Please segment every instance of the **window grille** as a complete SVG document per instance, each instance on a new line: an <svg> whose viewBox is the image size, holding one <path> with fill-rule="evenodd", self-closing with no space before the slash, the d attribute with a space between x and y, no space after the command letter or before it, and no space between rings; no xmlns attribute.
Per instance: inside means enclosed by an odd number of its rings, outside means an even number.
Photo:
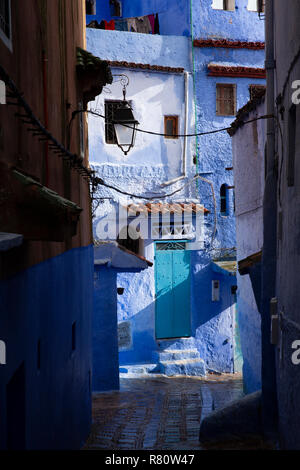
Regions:
<svg viewBox="0 0 300 470"><path fill-rule="evenodd" d="M232 116L236 114L236 84L217 84L216 91L216 114L220 116Z"/></svg>
<svg viewBox="0 0 300 470"><path fill-rule="evenodd" d="M184 242L163 242L161 243L157 243L156 246L156 250L159 251L166 251L173 250L171 251L177 250L181 250L181 251L185 250L186 246L186 243Z"/></svg>
<svg viewBox="0 0 300 470"><path fill-rule="evenodd" d="M192 222L184 222L186 223L172 221L164 223L160 222L156 222L152 221L152 231L151 229L153 239L175 238L179 238L186 237L193 234L193 227Z"/></svg>

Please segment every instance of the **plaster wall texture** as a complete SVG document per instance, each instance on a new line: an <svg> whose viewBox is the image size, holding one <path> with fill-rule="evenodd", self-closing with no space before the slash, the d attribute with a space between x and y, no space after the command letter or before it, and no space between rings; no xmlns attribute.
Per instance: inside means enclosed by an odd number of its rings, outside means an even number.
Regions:
<svg viewBox="0 0 300 470"><path fill-rule="evenodd" d="M288 0L284 5L280 2L275 2L274 6L275 28L275 55L276 63L275 78L276 88L274 96L282 93L284 84L287 79L287 85L284 93L282 105L285 109L284 118L281 122L284 146L280 145L281 139L278 129L276 133L276 139L278 143L279 163L283 161L281 176L278 181L281 198L278 202L278 215L281 211L282 223L282 236L279 240L279 222L278 222L277 245L277 260L276 293L278 300L278 311L284 314L279 342L276 348L277 368L277 387L279 422L280 442L283 449L300 449L299 423L300 417L300 410L298 397L300 392L299 365L293 364L291 357L293 352L292 343L299 338L299 310L300 294L299 290L300 264L299 237L300 215L299 205L300 197L300 170L299 150L300 146L299 117L299 105L296 106L296 130L295 134L296 144L294 179L294 186L287 186L287 167L289 143L289 121L288 116L291 105L292 83L300 78L300 65L299 58L295 62L288 76L288 70L299 48L300 39L298 26L300 13L298 6L295 2Z"/></svg>
<svg viewBox="0 0 300 470"><path fill-rule="evenodd" d="M135 146L126 157L117 146L105 143L104 120L93 116L89 114L89 136L90 160L100 174L109 182L115 180L122 187L135 194L144 194L148 191L160 194L171 192L160 188L160 184L183 174L183 154L184 142L183 138L173 139L137 132ZM131 101L135 117L139 121L141 129L164 133L164 115L177 115L179 119L179 133L184 134L185 126L185 81L184 74L150 71L132 70L125 68L113 68L113 74L125 73L129 79L129 84L127 88L127 99ZM188 71L190 70L190 51L188 39L180 37L167 37L109 31L87 29L87 48L93 53L104 59L161 65L173 67L181 67ZM104 100L122 99L122 87L116 76L116 82L109 87L109 93L100 95L94 102L90 103L90 108L95 109L104 115ZM194 123L191 113L193 106L193 89L192 78L189 73L188 84L188 133L193 133ZM186 155L187 167L187 173L193 172L192 154L196 139L190 137L187 141Z"/></svg>
<svg viewBox="0 0 300 470"><path fill-rule="evenodd" d="M91 421L91 381L92 361L91 332L93 287L93 246L71 250L28 269L9 279L0 283L1 312L0 323L1 338L5 341L7 348L7 364L0 367L0 411L2 418L0 422L0 448L5 449L8 445L8 428L19 434L19 443L23 442L25 449L77 449L82 446L89 433ZM14 395L9 395L7 386L23 361L25 365L24 383L9 391ZM72 326L76 321L75 338L75 350L72 349ZM22 434L22 413L30 417L25 423ZM8 404L9 400L14 409L18 410L18 416ZM40 340L40 357L38 360L38 344Z"/></svg>
<svg viewBox="0 0 300 470"><path fill-rule="evenodd" d="M195 71L197 127L198 132L203 132L229 127L235 116L216 116L216 83L236 84L237 109L245 105L249 98L249 84L265 84L264 80L248 78L224 77L208 77L207 64L212 61L216 63L247 66L251 65L263 68L264 58L264 51L259 51L203 48L195 48ZM230 138L226 131L215 134L198 137L198 172L208 179L213 182L215 191L218 219L217 229L216 246L231 247L235 246L235 232L233 191L229 189L229 208L227 216L220 214L220 188L223 183L233 187L233 176L231 171L226 171L225 167L232 167L232 144ZM213 219L214 209L210 186L201 182L198 189L204 202L211 213L208 219L213 226Z"/></svg>
<svg viewBox="0 0 300 470"><path fill-rule="evenodd" d="M256 41L264 41L264 22L259 19L257 12L247 11L248 0L236 0L235 5L235 11L230 11L216 10L212 8L212 0L203 0L200 2L193 0L193 26L195 38L223 38L235 40Z"/></svg>
<svg viewBox="0 0 300 470"><path fill-rule="evenodd" d="M93 366L92 387L93 391L119 390L119 370L118 347L117 324L117 286L116 281L117 275L117 271L113 268L104 265L102 266L95 266L94 275L94 306L92 330L93 332Z"/></svg>
<svg viewBox="0 0 300 470"><path fill-rule="evenodd" d="M263 199L265 171L264 151L265 147L265 121L261 120L239 128L232 139L233 148L234 182L235 186L236 204L237 259L239 261L262 250L263 240ZM249 274L243 276L237 275L238 284L237 299L241 340L244 361L243 372L245 390L249 393L256 391L261 387L261 327L260 304L258 306ZM250 120L265 114L265 106L264 101L244 119Z"/></svg>

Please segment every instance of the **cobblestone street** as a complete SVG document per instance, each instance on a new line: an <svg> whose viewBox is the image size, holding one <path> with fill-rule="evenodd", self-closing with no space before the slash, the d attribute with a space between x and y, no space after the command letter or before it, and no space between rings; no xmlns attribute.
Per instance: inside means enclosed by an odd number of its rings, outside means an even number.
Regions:
<svg viewBox="0 0 300 470"><path fill-rule="evenodd" d="M121 388L119 392L99 393L94 395L93 402L93 425L91 434L84 449L121 449L126 450L137 449L177 450L200 449L198 438L200 421L213 410L217 410L230 402L243 396L243 387L241 375L224 375L220 376L212 375L209 379L186 377L167 378L163 377L133 379L127 378L121 378Z"/></svg>

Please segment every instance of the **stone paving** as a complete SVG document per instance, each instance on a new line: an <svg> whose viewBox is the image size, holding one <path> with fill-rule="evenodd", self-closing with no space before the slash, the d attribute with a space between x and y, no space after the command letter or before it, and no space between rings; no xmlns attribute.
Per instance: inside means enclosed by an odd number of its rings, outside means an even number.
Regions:
<svg viewBox="0 0 300 470"><path fill-rule="evenodd" d="M241 375L227 375L213 375L208 378L182 377L167 377L163 376L152 378L122 378L120 391L94 394L93 399L93 422L92 431L84 449L129 450L133 449L164 450L179 450L200 449L198 438L200 421L213 410L223 407L228 403L243 396L243 387Z"/></svg>

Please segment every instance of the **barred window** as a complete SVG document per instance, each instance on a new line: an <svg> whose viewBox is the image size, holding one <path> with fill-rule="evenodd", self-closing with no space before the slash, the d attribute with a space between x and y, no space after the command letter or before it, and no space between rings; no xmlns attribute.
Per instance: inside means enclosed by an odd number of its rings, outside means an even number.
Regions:
<svg viewBox="0 0 300 470"><path fill-rule="evenodd" d="M232 116L236 114L236 84L217 84L216 89L216 114L220 116Z"/></svg>

